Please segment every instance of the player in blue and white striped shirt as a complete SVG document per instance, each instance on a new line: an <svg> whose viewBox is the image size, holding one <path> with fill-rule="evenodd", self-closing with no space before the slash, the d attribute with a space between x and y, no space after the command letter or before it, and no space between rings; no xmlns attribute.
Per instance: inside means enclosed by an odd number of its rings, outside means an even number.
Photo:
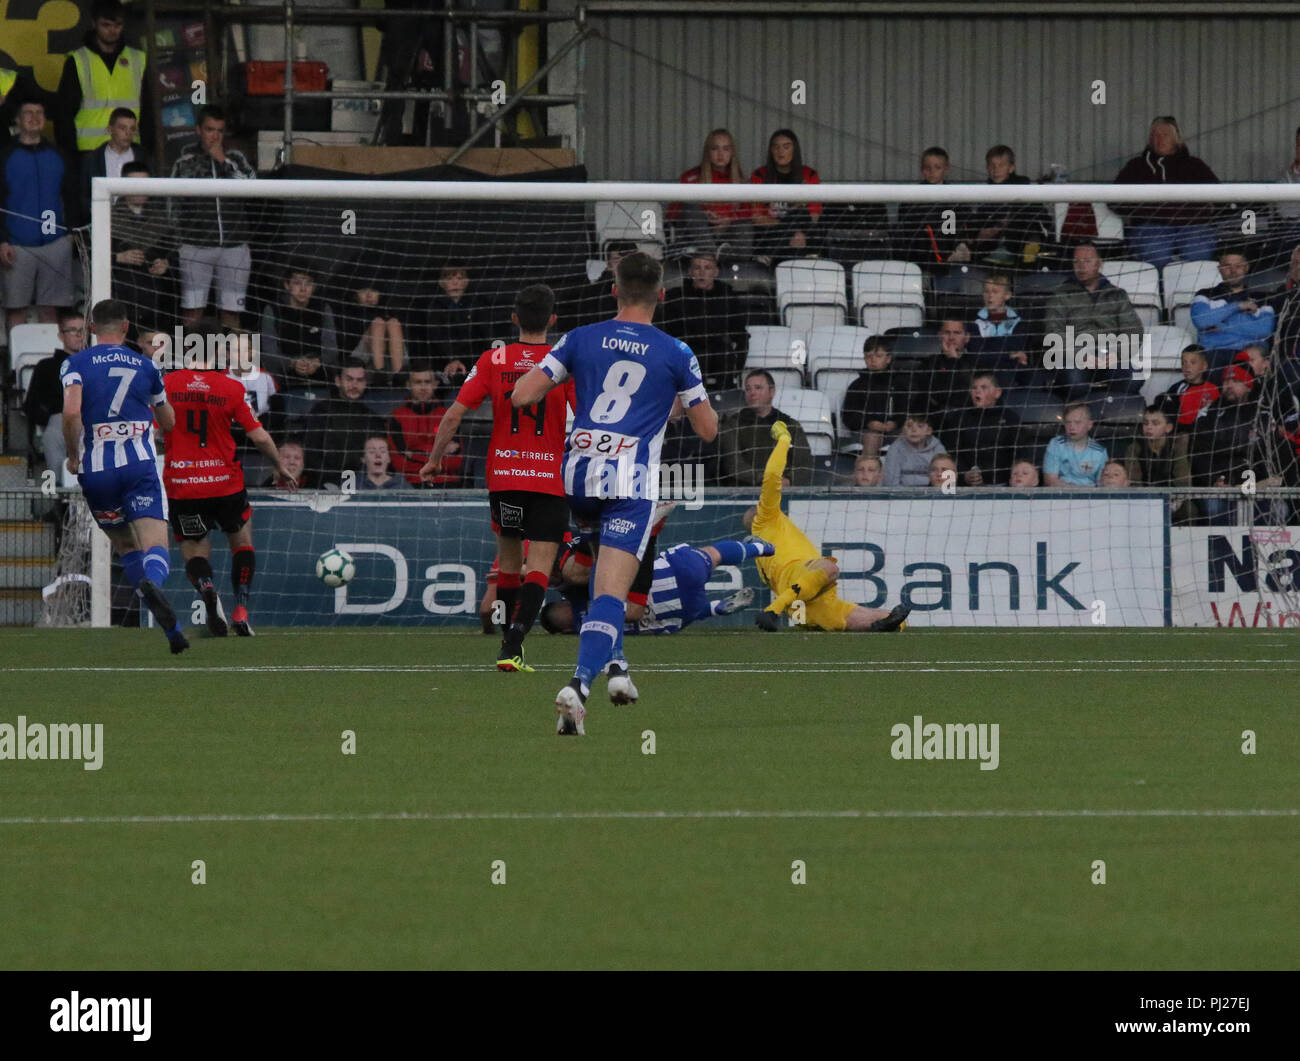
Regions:
<svg viewBox="0 0 1300 1061"><path fill-rule="evenodd" d="M654 311L664 296L661 265L647 254L633 253L620 260L613 289L619 311L612 320L575 329L560 340L541 363L516 384L511 398L516 407L531 405L572 374L577 398L574 424L565 448L564 475L566 496L580 528L599 536L591 609L581 631L578 661L572 681L557 694L558 733L584 735L585 702L595 676L613 661L608 692L613 703L631 703L638 698L621 651L627 596L651 532L658 491L660 447L668 420L679 401L697 435L709 442L717 436L717 416L705 393L697 361L689 347L653 326Z"/></svg>
<svg viewBox="0 0 1300 1061"><path fill-rule="evenodd" d="M174 408L168 403L161 375L153 360L123 345L129 325L124 304L105 299L94 306L90 323L99 343L69 357L61 367L61 382L64 389L63 426L69 471L77 474L90 510L122 561L126 577L146 603L166 635L173 654L182 652L190 646L161 587L169 572L165 496L159 478L151 437L154 418L165 432L175 426Z"/></svg>

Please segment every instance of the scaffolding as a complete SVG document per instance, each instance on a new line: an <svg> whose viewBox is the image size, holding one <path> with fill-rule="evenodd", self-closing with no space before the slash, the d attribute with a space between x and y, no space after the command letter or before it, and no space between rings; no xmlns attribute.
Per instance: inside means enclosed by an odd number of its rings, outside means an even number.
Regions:
<svg viewBox="0 0 1300 1061"><path fill-rule="evenodd" d="M218 86L218 100L224 96L233 69L229 28L258 24L284 27L283 136L283 162L293 162L294 103L312 100L356 99L429 103L424 132L426 146L431 140L435 103L441 106L448 118L462 106L468 118L469 133L446 161L449 165L494 131L499 145L503 120L519 111L564 106L574 107L574 149L577 160L582 162L583 94L581 82L584 44L596 33L587 21L584 3L567 12L520 10L489 11L454 7L457 0L428 0L422 9L355 8L347 9L284 1L279 6L255 6L210 0L146 0L146 49L151 67L155 69L156 33L160 5L165 16L196 15L204 20L209 84ZM449 29L463 23L469 26L469 87L457 85L454 57L455 33L443 32L443 88L385 90L328 88L322 91L297 91L293 82L295 28L306 25L372 27L385 31L407 22L445 21ZM565 22L574 24L575 34L567 39L521 84L517 84L502 101L500 92L479 88L479 27L500 26L513 32L515 41L531 27ZM573 94L532 92L565 58L576 51L578 76ZM156 143L163 143L161 107L155 107ZM384 128L380 121L371 138L377 144ZM514 70L510 77L517 82L520 71Z"/></svg>

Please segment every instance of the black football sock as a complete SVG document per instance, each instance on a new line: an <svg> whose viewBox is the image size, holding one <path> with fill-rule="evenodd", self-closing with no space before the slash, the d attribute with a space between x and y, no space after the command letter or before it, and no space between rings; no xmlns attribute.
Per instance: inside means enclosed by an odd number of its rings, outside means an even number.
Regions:
<svg viewBox="0 0 1300 1061"><path fill-rule="evenodd" d="M255 553L252 547L243 547L235 550L232 556L231 581L235 596L235 605L247 607L255 570Z"/></svg>
<svg viewBox="0 0 1300 1061"><path fill-rule="evenodd" d="M502 613L503 621L497 625L504 635L509 629L520 592L520 578L518 574L502 573L498 576L497 593L498 599L503 605Z"/></svg>
<svg viewBox="0 0 1300 1061"><path fill-rule="evenodd" d="M196 589L202 596L214 588L214 573L208 558L201 556L196 556L186 561L185 568L187 576Z"/></svg>

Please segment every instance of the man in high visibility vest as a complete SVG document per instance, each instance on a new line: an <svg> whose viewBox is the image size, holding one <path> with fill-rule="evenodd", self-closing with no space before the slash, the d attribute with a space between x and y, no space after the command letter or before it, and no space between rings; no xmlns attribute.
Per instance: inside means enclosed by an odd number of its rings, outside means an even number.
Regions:
<svg viewBox="0 0 1300 1061"><path fill-rule="evenodd" d="M58 89L59 111L56 130L58 144L66 151L84 153L92 151L108 140L111 113L118 108L128 108L138 116L146 148L153 129L152 95L149 91L145 52L129 46L123 40L125 13L121 0L95 0L92 10L93 28L87 33L82 46L67 55Z"/></svg>

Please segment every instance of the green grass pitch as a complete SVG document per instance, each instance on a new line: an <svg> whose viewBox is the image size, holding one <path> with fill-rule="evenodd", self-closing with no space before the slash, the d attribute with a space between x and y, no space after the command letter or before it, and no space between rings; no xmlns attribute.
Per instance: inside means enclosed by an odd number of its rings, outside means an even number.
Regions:
<svg viewBox="0 0 1300 1061"><path fill-rule="evenodd" d="M500 675L491 667L496 641L476 633L385 629L263 630L255 640L201 638L175 663L157 631L0 631L0 723L103 723L103 768L88 772L80 762L0 759L0 967L13 969L606 968L1230 969L1295 967L1300 916L1294 885L1300 865L1300 653L1289 631L929 630L882 636L706 631L628 642L641 703L616 709L594 688L584 739L556 738L552 696L571 671L577 640L536 634L528 644L536 674ZM894 760L890 728L917 715L927 722L999 724L999 768L981 771L978 762ZM355 731L355 755L342 754L344 730ZM206 884L191 883L195 859L206 865ZM643 730L654 730L655 755L643 754ZM1255 732L1256 753L1242 754L1244 730Z"/></svg>

